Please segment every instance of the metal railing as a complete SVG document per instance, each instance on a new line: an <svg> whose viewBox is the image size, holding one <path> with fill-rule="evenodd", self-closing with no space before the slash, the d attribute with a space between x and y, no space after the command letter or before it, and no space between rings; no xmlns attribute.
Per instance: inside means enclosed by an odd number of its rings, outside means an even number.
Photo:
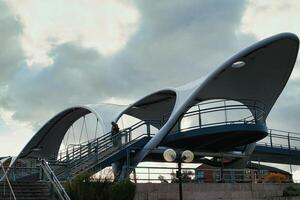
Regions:
<svg viewBox="0 0 300 200"><path fill-rule="evenodd" d="M150 125L145 122L141 121L128 128L121 130L118 134L114 135L111 134L111 132L104 135L89 142L74 145L70 145L66 151L62 152L59 156L58 160L63 160L67 158L65 157L72 157L72 153L71 155L70 152L76 152L76 150L78 150L82 147L90 147L90 148L95 146L99 147L100 146L107 148L108 146L108 148L112 147L114 142L116 141L121 142L121 145L123 145L136 140L137 139L141 137L139 136L146 136L144 135L150 136L151 134L149 129L147 127L147 133L141 133L136 137L133 138L132 135L133 131L145 125L148 127ZM120 148L120 143L119 146Z"/></svg>
<svg viewBox="0 0 300 200"><path fill-rule="evenodd" d="M144 137L152 137L151 131L150 124L159 123L156 121L150 120L152 121L141 121L128 128L121 130L118 134L112 135L111 132L88 142L80 144L73 145L69 145L67 149L59 154L58 159L49 159L48 162L53 168L56 175L61 178L64 177L71 177L77 173L82 172L93 167L103 160L116 153L130 144ZM144 126L145 130L139 133L137 136L133 137L133 131L139 129Z"/></svg>
<svg viewBox="0 0 300 200"><path fill-rule="evenodd" d="M48 160L55 160L57 159L59 161L70 160L76 157L77 157L77 153L82 153L82 150L87 148L94 149L95 149L95 145L97 147L104 147L104 150L112 147L114 142L116 141L121 142L121 146L128 143L134 141L142 136L149 136L153 134L151 134L151 130L150 128L151 124L156 124L160 126L161 122L158 120L147 120L145 121L140 121L130 127L120 130L118 134L114 135L110 132L92 140L78 144L69 144L67 148L60 151L58 155L59 156L54 155ZM147 131L143 130L134 137L133 135L134 131L144 126L146 130ZM80 155L84 157L85 154Z"/></svg>
<svg viewBox="0 0 300 200"><path fill-rule="evenodd" d="M269 133L267 137L257 142L257 145L263 146L267 146L273 148L278 148L292 150L300 150L300 133L284 131L275 129L269 129Z"/></svg>
<svg viewBox="0 0 300 200"><path fill-rule="evenodd" d="M53 186L57 193L60 199L65 200L70 200L70 199L64 188L61 184L59 180L58 180L56 176L50 167L47 163L45 159L41 160L41 165L40 163L41 169L42 169L44 173L47 177L51 184Z"/></svg>
<svg viewBox="0 0 300 200"><path fill-rule="evenodd" d="M5 183L7 182L10 192L10 198L11 200L11 196L12 196L14 200L16 200L16 197L14 191L12 187L9 179L7 175L7 171L5 169L1 160L0 161L0 166L3 173L3 175L6 181L3 181L3 195L5 198L6 192L6 188L5 190L6 186Z"/></svg>
<svg viewBox="0 0 300 200"><path fill-rule="evenodd" d="M35 174L39 174L40 170L39 168L35 167L18 167L14 166L9 169L9 173L7 174L8 178L12 181L15 181L21 178L24 178L28 176L31 176Z"/></svg>
<svg viewBox="0 0 300 200"><path fill-rule="evenodd" d="M214 100L212 101L197 104L190 109L191 111L186 112L179 120L177 124L178 128L170 131L171 133L176 132L182 132L193 129L228 124L245 124L264 123L264 107L262 104L255 101L243 100L244 104L239 104L230 100ZM78 144L69 144L66 149L60 151L58 155L55 155L48 159L51 160L56 160L62 162L68 162L71 160L81 159L83 157L90 154L91 150L97 153L103 152L113 147L114 143L120 143L122 144L115 145L120 147L141 137L146 136L150 136L151 125L155 124L157 127L161 127L164 122L157 120L147 120L145 121L141 121L135 124L128 128L123 129L116 135L114 135L110 132L92 140ZM224 120L220 122L204 123L203 120L204 115L212 113L218 113L223 112L224 116ZM181 124L182 120L190 118L195 116L199 117L198 118L196 125L192 125L188 127L182 128ZM230 113L236 111L246 111L250 112L250 115L233 120L230 119ZM133 137L133 132L142 126L146 126L146 131L143 130L138 133L136 137Z"/></svg>
<svg viewBox="0 0 300 200"><path fill-rule="evenodd" d="M176 125L178 127L174 129L170 132L186 131L191 129L208 127L213 126L229 124L247 124L264 123L264 118L265 114L264 109L264 105L257 101L243 100L239 100L245 104L230 100L212 100L204 102L195 105L179 119ZM49 160L56 160L56 159L61 161L70 159L77 152L81 152L82 146L93 146L96 144L107 146L111 145L111 141L119 139L121 137L122 144L125 144L129 142L133 139L132 135L133 131L137 129L142 126L146 126L147 131L145 131L150 134L151 125L156 125L159 129L166 121L154 120L144 120L146 121L141 121L135 124L130 127L121 130L118 136L112 136L111 132L105 134L99 137L89 141L83 142L79 144L69 144L66 149L61 150L57 155L53 155ZM210 114L216 114L223 117L222 121L217 121L209 123L204 122L206 115ZM187 127L182 127L181 121L187 119L195 117L198 117L197 122ZM235 112L240 112L247 112L248 116L237 116L232 119L231 114L236 114ZM142 133L137 134L143 134L146 132L142 130ZM170 113L165 114L169 115Z"/></svg>
<svg viewBox="0 0 300 200"><path fill-rule="evenodd" d="M267 170L249 169L225 169L217 168L213 169L205 168L190 168L186 167L182 168L183 182L212 183L244 183L248 182L255 183L265 183L274 181L285 182L293 182L290 175L286 174L281 174L272 172ZM130 175L130 179L135 182L140 183L175 183L179 181L176 177L176 171L179 170L175 167L158 167L150 166L148 167L139 167L135 168L135 172ZM276 177L271 176L280 176L280 179Z"/></svg>
<svg viewBox="0 0 300 200"><path fill-rule="evenodd" d="M243 104L230 100L216 100L197 104L189 109L179 120L171 132L182 132L187 131L193 129L232 124L254 124L265 123L265 109L263 104L256 101L244 100L240 100L245 103ZM188 127L183 127L182 122L187 119L190 119L191 126L190 124ZM210 120L210 115L215 115ZM215 119L219 117L221 119Z"/></svg>
<svg viewBox="0 0 300 200"><path fill-rule="evenodd" d="M156 120L147 120L145 121L141 121L128 128L121 130L118 134L114 135L110 132L90 141L78 144L69 144L66 149L59 152L59 154L54 156L48 160L50 165L63 165L67 167L69 171L69 176L73 175L79 171L83 171L88 168L90 168L109 156L110 156L117 152L131 143L136 141L141 138L146 137L152 137L151 126L156 122L158 128L162 126L163 122ZM241 100L244 104L229 100L216 100L197 104L194 106L180 118L177 124L178 128L176 129L172 129L171 133L180 131L181 132L197 128L204 128L213 126L237 124L265 124L265 116L264 105L256 101ZM276 130L270 130L270 143L264 143L264 145L275 147L274 138L288 139L287 149L298 148L293 145L291 141L300 141L300 138L292 136L289 132L286 136L272 133ZM206 123L204 120L206 115L213 113L223 117L223 120L210 123ZM197 117L196 125L191 125L187 127L182 127L181 122L185 119L191 118L193 117ZM66 174L66 169L56 167L54 171L59 176L64 176L61 174ZM243 115L236 115L234 119L232 118L231 114L236 114L240 111L244 112ZM138 135L133 137L133 131L139 130ZM144 126L144 131L139 129ZM285 148L285 146L281 144L281 148ZM261 144L261 140L258 144Z"/></svg>

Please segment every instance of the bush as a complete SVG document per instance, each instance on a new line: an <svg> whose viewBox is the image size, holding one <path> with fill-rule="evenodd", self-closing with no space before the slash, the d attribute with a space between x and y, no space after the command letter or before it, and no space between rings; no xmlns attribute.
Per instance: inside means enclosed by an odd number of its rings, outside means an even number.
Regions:
<svg viewBox="0 0 300 200"><path fill-rule="evenodd" d="M112 184L111 188L110 199L113 200L131 200L134 198L135 194L135 189L136 191L135 184L133 183L129 180L125 180L123 181Z"/></svg>
<svg viewBox="0 0 300 200"><path fill-rule="evenodd" d="M114 183L109 181L105 179L103 180L99 179L95 180L90 178L90 174L83 174L71 181L67 181L64 185L65 189L69 196L73 200L87 200L85 199L94 200L133 200L135 193L135 186L130 180L126 180L119 182Z"/></svg>
<svg viewBox="0 0 300 200"><path fill-rule="evenodd" d="M265 177L265 181L269 183L278 183L287 182L288 180L287 176L277 173L271 173L266 176Z"/></svg>
<svg viewBox="0 0 300 200"><path fill-rule="evenodd" d="M290 186L286 188L283 192L283 196L300 196L300 189L296 188L292 187L294 186Z"/></svg>

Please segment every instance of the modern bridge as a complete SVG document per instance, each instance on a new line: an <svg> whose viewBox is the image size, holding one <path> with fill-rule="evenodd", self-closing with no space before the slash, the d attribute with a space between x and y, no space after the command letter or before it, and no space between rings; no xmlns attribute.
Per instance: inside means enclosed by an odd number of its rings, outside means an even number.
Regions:
<svg viewBox="0 0 300 200"><path fill-rule="evenodd" d="M178 151L189 149L196 153L194 163L205 163L233 168L245 168L248 162L256 161L300 165L300 134L269 129L265 123L269 113L285 86L293 69L297 56L299 45L298 37L290 33L282 33L258 42L235 55L206 77L177 88L167 88L148 95L130 105L99 104L72 107L62 111L47 122L32 138L22 150L18 156L9 158L3 158L2 163L6 163L6 173L2 176L2 180L6 177L16 180L27 179L35 180L39 179L39 172L31 169L40 165L51 180L60 189L59 181L71 179L85 172L95 173L109 166L113 167L115 178L119 180L127 178L132 171L140 162L147 161L159 162L163 161L162 152L167 148L172 148ZM119 123L120 131L116 134L111 134L111 121ZM31 167L29 171L18 172L18 166L24 168ZM94 128L91 132L91 121L92 117ZM224 157L227 163L221 163Z"/></svg>

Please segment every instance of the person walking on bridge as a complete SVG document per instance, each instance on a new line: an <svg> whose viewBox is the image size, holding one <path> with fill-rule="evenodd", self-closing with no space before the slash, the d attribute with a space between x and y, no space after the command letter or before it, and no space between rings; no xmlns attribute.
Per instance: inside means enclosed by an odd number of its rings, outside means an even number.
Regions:
<svg viewBox="0 0 300 200"><path fill-rule="evenodd" d="M118 124L114 122L111 122L112 127L111 130L111 135L113 143L113 147L119 147L121 142L120 131Z"/></svg>

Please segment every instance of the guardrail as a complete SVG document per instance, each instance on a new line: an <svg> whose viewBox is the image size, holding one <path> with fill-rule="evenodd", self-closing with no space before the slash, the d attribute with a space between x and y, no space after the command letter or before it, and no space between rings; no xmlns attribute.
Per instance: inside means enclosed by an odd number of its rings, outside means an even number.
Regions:
<svg viewBox="0 0 300 200"><path fill-rule="evenodd" d="M178 121L174 128L170 131L171 133L178 132L182 132L193 129L198 128L203 128L213 126L232 124L249 124L264 123L265 112L264 109L265 109L263 104L257 101L247 100L238 100L244 103L242 104L236 101L228 100L212 100L197 104L189 109ZM109 143L108 140L119 139L116 137L122 137L122 144L129 142L136 137L143 133L143 130L136 134L137 136L133 136L134 131L138 129L143 126L145 126L147 134L151 132L151 125L155 125L159 129L167 120L144 120L146 121L141 121L135 124L130 127L120 130L119 136L112 136L111 132L105 134L99 137L89 141L83 142L79 144L69 144L66 149L61 150L58 155L53 155L49 160L53 159L64 160L69 154L69 158L73 151L74 152L80 151L81 146L85 146L92 145L96 142L99 144L103 142ZM209 121L209 115L217 115L220 120L212 120L212 122ZM183 120L190 120L191 123L192 124L186 127L182 124ZM170 113L164 114L169 115Z"/></svg>
<svg viewBox="0 0 300 200"><path fill-rule="evenodd" d="M171 133L178 132L182 132L197 128L204 128L213 126L237 124L264 124L265 116L264 105L255 101L241 100L244 104L235 101L227 100L218 100L196 104L178 120L178 122L172 130ZM151 125L157 122L157 127L161 127L165 123L157 120L147 120L145 121L141 121L128 128L121 130L118 134L114 135L110 132L95 139L82 143L68 145L67 149L60 151L59 155L55 155L49 159L49 164L66 164L68 168L79 167L85 162L89 162L93 159L100 160L125 147L132 142L144 137L152 137L151 129ZM293 136L291 133L287 132L287 135L282 135L274 132L278 130L271 129L269 134L270 142L263 144L267 146L276 147L275 139L287 139L287 146L282 145L284 144L278 145L282 148L293 149L297 149L297 146L293 146L293 142L299 141L298 147L300 147L300 137ZM210 114L216 114L222 117L223 120L217 121L210 123L205 120L205 116ZM190 119L195 123L185 127L182 126L182 121L186 119ZM139 132L133 137L133 132L139 130ZM241 111L243 115L237 115ZM139 129L144 126L144 130ZM262 139L258 144L262 144ZM105 152L110 152L106 156Z"/></svg>
<svg viewBox="0 0 300 200"><path fill-rule="evenodd" d="M257 145L266 146L273 148L278 148L290 150L300 150L300 133L284 131L275 129L269 129L269 133L267 137L257 142Z"/></svg>
<svg viewBox="0 0 300 200"><path fill-rule="evenodd" d="M7 171L5 169L1 160L0 161L0 166L3 173L3 175L5 179L3 186L3 194L5 197L6 189L5 191L6 185L5 186L6 181L9 187L10 193L10 198L11 200L11 196L12 196L14 200L16 200L16 197L14 191L12 187L9 179L7 175ZM1 179L3 178L1 177L0 177Z"/></svg>
<svg viewBox="0 0 300 200"><path fill-rule="evenodd" d="M47 177L51 184L53 186L57 193L60 198L60 199L65 200L71 200L63 187L50 167L47 163L45 159L41 160L41 164L40 165L44 173Z"/></svg>
<svg viewBox="0 0 300 200"><path fill-rule="evenodd" d="M280 182L293 182L290 175L286 174L282 174L276 173L266 170L244 169L220 169L182 168L182 178L183 182L211 183L243 183L248 182L257 183ZM135 168L135 172L130 175L131 180L137 183L177 183L176 172L178 169L175 167L139 167Z"/></svg>
<svg viewBox="0 0 300 200"><path fill-rule="evenodd" d="M265 113L263 104L256 101L244 100L239 100L245 104L230 100L212 100L210 101L197 104L194 106L179 119L178 122L170 132L172 133L177 132L182 132L198 128L230 124L249 124L264 123L264 117ZM106 150L114 146L122 146L140 137L141 135L144 136L145 132L150 136L152 135L150 126L155 124L159 129L166 121L154 120L144 120L146 121L141 121L127 128L120 130L119 134L114 135L110 132L92 140L78 144L69 144L66 149L60 151L58 155L54 155L48 160L68 161L83 157L93 149L97 152ZM211 114L216 114L223 117L223 120L210 123L205 123L205 116ZM182 124L182 120L190 119L194 123L185 128ZM237 114L236 111L244 112L244 116L236 116L232 118L231 114ZM146 130L140 130L143 125ZM135 134L132 134L136 131L139 130L139 132ZM116 145L113 143L120 143ZM245 116L246 112L248 116ZM197 118L195 123L195 117Z"/></svg>
<svg viewBox="0 0 300 200"><path fill-rule="evenodd" d="M14 167L9 168L9 173L7 175L10 180L15 181L21 178L27 177L36 174L36 175L39 174L40 170L39 168L35 167L18 167L12 166Z"/></svg>
<svg viewBox="0 0 300 200"><path fill-rule="evenodd" d="M84 143L76 145L69 146L69 148L64 151L60 153L59 159L49 159L48 161L50 165L54 167L55 174L60 178L67 176L67 177L71 177L78 172L86 170L93 167L99 162L107 157L112 155L116 152L126 147L130 144L144 137L151 137L150 121L141 121L128 128L122 130L118 133L114 135L110 133L106 134L91 141ZM132 138L133 131L139 129L144 126L146 133L140 133L136 136ZM59 167L60 166L65 166L65 168ZM151 121L152 125L155 122Z"/></svg>
<svg viewBox="0 0 300 200"><path fill-rule="evenodd" d="M78 144L72 144L68 145L67 149L61 150L57 157L56 155L52 156L49 160L55 160L62 161L76 159L74 158L85 156L87 152L82 150L90 149L89 150L89 151L94 150L99 151L106 150L111 147L116 146L120 147L123 145L136 140L137 139L141 138L141 136L149 136L153 135L151 132L150 124L152 124L156 123L161 126L161 122L157 120L147 120L145 121L140 121L130 127L124 129L119 132L118 134L114 135L110 132L104 135L92 140ZM142 127L146 128L139 133L135 134L133 132L141 128ZM101 149L96 149L96 148L100 148ZM118 144L115 143L120 143Z"/></svg>
<svg viewBox="0 0 300 200"><path fill-rule="evenodd" d="M193 129L232 124L254 124L265 123L265 109L263 104L256 101L245 100L241 100L244 104L239 103L235 101L229 100L214 100L216 101L211 101L197 104L189 109L179 120L172 131L172 133L177 132L182 132L187 131ZM183 122L188 119L189 119L190 126L186 126L185 128Z"/></svg>

